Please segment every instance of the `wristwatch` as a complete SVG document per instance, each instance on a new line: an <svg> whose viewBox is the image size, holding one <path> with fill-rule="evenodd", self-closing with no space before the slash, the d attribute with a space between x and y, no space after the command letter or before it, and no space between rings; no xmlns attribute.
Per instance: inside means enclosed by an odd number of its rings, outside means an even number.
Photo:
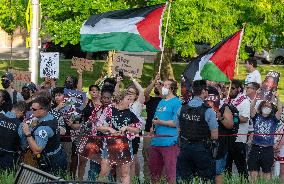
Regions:
<svg viewBox="0 0 284 184"><path fill-rule="evenodd" d="M31 137L33 136L29 133L30 134L24 135L27 137Z"/></svg>

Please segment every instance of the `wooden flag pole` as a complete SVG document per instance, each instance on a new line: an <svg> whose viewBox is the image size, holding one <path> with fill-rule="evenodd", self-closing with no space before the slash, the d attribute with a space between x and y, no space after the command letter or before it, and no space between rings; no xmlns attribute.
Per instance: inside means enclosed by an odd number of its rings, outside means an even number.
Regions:
<svg viewBox="0 0 284 184"><path fill-rule="evenodd" d="M158 73L160 73L163 60L164 55L164 51L166 40L168 26L169 22L171 7L171 1L169 2L168 11L166 25L164 33L163 43L161 53L160 63Z"/></svg>
<svg viewBox="0 0 284 184"><path fill-rule="evenodd" d="M232 83L232 81L230 81L230 83L228 93L226 99L229 99L229 95L231 91Z"/></svg>

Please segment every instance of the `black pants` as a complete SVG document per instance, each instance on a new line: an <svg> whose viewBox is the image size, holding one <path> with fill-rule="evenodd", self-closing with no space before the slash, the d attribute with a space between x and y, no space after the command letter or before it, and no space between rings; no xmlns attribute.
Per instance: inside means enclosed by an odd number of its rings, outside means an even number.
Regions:
<svg viewBox="0 0 284 184"><path fill-rule="evenodd" d="M177 161L177 183L188 182L191 180L196 176L200 178L205 181L209 181L214 182L216 171L215 161L212 156L212 152L207 148L205 147L203 143L195 144L191 144L182 142L180 148L180 152Z"/></svg>
<svg viewBox="0 0 284 184"><path fill-rule="evenodd" d="M231 144L230 145L228 152L226 168L227 172L230 174L232 173L232 166L233 162L234 162L237 168L239 175L241 175L246 179L248 179L248 174L246 158L246 145L245 143L235 142Z"/></svg>

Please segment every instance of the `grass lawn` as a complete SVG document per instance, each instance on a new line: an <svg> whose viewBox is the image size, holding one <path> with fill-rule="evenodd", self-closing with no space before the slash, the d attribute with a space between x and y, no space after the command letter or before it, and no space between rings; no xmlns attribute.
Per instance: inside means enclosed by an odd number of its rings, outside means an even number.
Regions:
<svg viewBox="0 0 284 184"><path fill-rule="evenodd" d="M87 90L88 86L95 83L101 76L102 68L103 70L104 62L96 62L93 67L95 71L91 72L84 72L83 77L83 90ZM63 85L65 79L67 75L76 75L76 70L71 68L70 69L71 60L61 60L60 63L60 78L58 81L58 85ZM152 63L145 63L142 76L140 80L143 87L147 87L147 86L152 78L154 71ZM268 65L262 65L258 67L258 69L262 75L262 79L264 79L266 74L269 70L274 70L284 74L284 66ZM173 64L173 68L175 77L177 81L180 81L180 77L186 65L185 63L176 63L178 64ZM16 61L12 61L12 66L17 69L22 70L28 70L28 61L14 60ZM240 64L239 69L239 73L235 72L235 78L237 79L244 80L246 76L246 72L244 64ZM5 71L8 66L9 61L2 60L0 63L0 74L2 75ZM279 91L280 97L282 102L284 102L284 96L281 94L284 94L284 80L280 80L279 87ZM126 80L126 84L128 84L131 82L128 80ZM40 83L43 80L39 80Z"/></svg>

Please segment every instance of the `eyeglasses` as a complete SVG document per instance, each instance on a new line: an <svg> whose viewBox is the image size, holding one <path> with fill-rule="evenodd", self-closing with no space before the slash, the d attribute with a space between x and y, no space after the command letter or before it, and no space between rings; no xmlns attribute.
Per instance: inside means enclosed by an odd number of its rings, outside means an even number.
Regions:
<svg viewBox="0 0 284 184"><path fill-rule="evenodd" d="M41 108L37 109L33 108L30 109L35 112L35 111L43 109Z"/></svg>

